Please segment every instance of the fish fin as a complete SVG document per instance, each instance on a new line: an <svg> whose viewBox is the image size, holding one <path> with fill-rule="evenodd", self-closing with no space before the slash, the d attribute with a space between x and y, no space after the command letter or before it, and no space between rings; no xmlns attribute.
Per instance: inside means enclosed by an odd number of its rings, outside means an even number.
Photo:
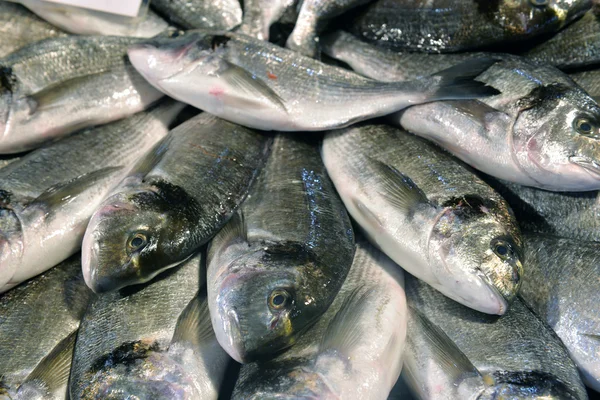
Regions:
<svg viewBox="0 0 600 400"><path fill-rule="evenodd" d="M92 78L106 73L106 71L101 71L96 73L88 75L76 77L70 79L54 85L45 88L27 97L27 101L30 107L30 114L40 111L46 111L55 108L65 106L65 100L68 101L70 93L76 93L81 87L84 82Z"/></svg>
<svg viewBox="0 0 600 400"><path fill-rule="evenodd" d="M287 112L283 99L261 79L252 75L244 69L232 63L223 60L226 65L218 75L230 85L244 93L248 94L250 98L255 98L257 92L267 99L268 99L270 103L281 109L285 112Z"/></svg>
<svg viewBox="0 0 600 400"><path fill-rule="evenodd" d="M490 119L488 115L493 114L501 113L502 112L480 101L476 100L464 100L454 101L450 100L446 102L454 107L457 110L461 112L470 116L470 118L478 122L482 125L487 125Z"/></svg>
<svg viewBox="0 0 600 400"><path fill-rule="evenodd" d="M85 312L89 304L96 296L94 292L86 285L81 273L75 277L66 281L65 280L64 289L65 303L75 319L80 320ZM81 256L75 255L79 258Z"/></svg>
<svg viewBox="0 0 600 400"><path fill-rule="evenodd" d="M393 167L375 159L371 159L372 163L370 164L375 171L382 182L385 190L382 194L388 201L392 205L408 215L418 204L429 203L425 194L409 177L403 174Z"/></svg>
<svg viewBox="0 0 600 400"><path fill-rule="evenodd" d="M135 163L131 170L128 172L128 176L145 176L159 163L163 156L169 148L172 141L172 134L169 133L157 143Z"/></svg>
<svg viewBox="0 0 600 400"><path fill-rule="evenodd" d="M438 78L437 89L430 96L431 100L456 99L466 99L486 97L496 95L500 93L498 90L482 82L474 80L474 79L500 60L488 57L482 57L463 62L453 67L441 71L430 77L426 77L422 79Z"/></svg>
<svg viewBox="0 0 600 400"><path fill-rule="evenodd" d="M328 349L334 349L345 355L349 355L354 347L358 345L363 335L359 322L365 312L367 312L367 298L373 294L373 290L365 290L364 284L352 290L345 299L340 308L331 321L323 337L319 347L320 351L324 351Z"/></svg>
<svg viewBox="0 0 600 400"><path fill-rule="evenodd" d="M600 342L600 335L595 334L581 333L579 334L583 336L584 336L593 340Z"/></svg>
<svg viewBox="0 0 600 400"><path fill-rule="evenodd" d="M43 358L40 362L24 381L21 386L28 382L37 381L43 384L49 393L58 390L61 386L66 385L68 380L70 371L72 358L77 334L77 329L60 341L47 356Z"/></svg>
<svg viewBox="0 0 600 400"><path fill-rule="evenodd" d="M73 198L83 193L87 190L93 187L100 181L119 171L124 167L118 166L116 167L107 167L88 173L79 176L69 181L52 186L31 202L28 207L35 204L42 204L45 206L59 207L73 200Z"/></svg>
<svg viewBox="0 0 600 400"><path fill-rule="evenodd" d="M456 382L466 374L481 375L477 369L466 356L446 334L445 332L427 318L419 311L415 308L409 305L409 312L412 318L413 322L419 326L419 331L423 332L423 339L429 343L436 361L452 378L451 381Z"/></svg>
<svg viewBox="0 0 600 400"><path fill-rule="evenodd" d="M179 317L176 326L171 343L187 342L193 344L195 348L200 344L214 337L214 333L209 312L207 299L206 290L202 290L190 301Z"/></svg>
<svg viewBox="0 0 600 400"><path fill-rule="evenodd" d="M213 238L208 248L207 259L212 259L214 249L219 249L223 247L228 243L231 243L242 238L243 241L247 241L247 229L242 211L241 210L237 210L223 227Z"/></svg>

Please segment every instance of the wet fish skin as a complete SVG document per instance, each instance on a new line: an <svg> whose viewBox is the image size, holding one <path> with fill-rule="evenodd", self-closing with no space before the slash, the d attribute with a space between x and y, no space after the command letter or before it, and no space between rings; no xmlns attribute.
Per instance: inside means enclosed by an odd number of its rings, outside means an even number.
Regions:
<svg viewBox="0 0 600 400"><path fill-rule="evenodd" d="M137 158L168 133L168 123L173 120L184 105L170 100L148 111L114 123L83 131L26 155L18 161L0 169L0 195L3 207L0 217L0 292L8 290L17 284L50 268L79 250L85 229L92 214L113 186L120 180Z"/></svg>
<svg viewBox="0 0 600 400"><path fill-rule="evenodd" d="M585 13L592 5L591 0L561 0L550 2L545 5L534 5L528 0L510 1L446 0L422 0L416 1L380 0L373 3L350 24L353 33L379 45L397 50L423 51L436 53L441 52L457 52L524 40L546 33L555 32Z"/></svg>
<svg viewBox="0 0 600 400"><path fill-rule="evenodd" d="M2 1L0 4L0 58L5 56L18 49L30 43L52 37L65 35L65 33L37 17L22 6L9 1Z"/></svg>
<svg viewBox="0 0 600 400"><path fill-rule="evenodd" d="M409 105L444 98L471 98L489 95L496 92L470 79L496 61L487 59L473 62L418 81L391 83L376 82L339 68L327 65L289 50L240 34L196 30L173 38L153 39L129 49L129 58L138 71L157 88L173 97L225 119L247 126L265 130L294 131L313 131L345 126L358 121L394 112Z"/></svg>
<svg viewBox="0 0 600 400"><path fill-rule="evenodd" d="M600 390L600 363L597 356L600 350L600 325L598 305L598 291L595 285L598 281L598 258L600 244L528 233L525 237L525 252L528 265L528 274L524 280L521 292L521 297L527 305L554 329L569 351L573 360L578 366L585 384L596 391Z"/></svg>
<svg viewBox="0 0 600 400"><path fill-rule="evenodd" d="M268 41L269 39L269 32L271 25L278 21L287 11L296 6L297 0L244 0L244 10L242 23L239 28L238 32L254 37L258 39Z"/></svg>
<svg viewBox="0 0 600 400"><path fill-rule="evenodd" d="M293 347L281 355L266 363L243 364L232 399L297 398L332 398L387 399L390 390L399 376L402 365L401 357L405 341L407 312L402 270L382 253L371 246L366 241L358 242L353 264L343 285L331 306L315 325L302 335Z"/></svg>
<svg viewBox="0 0 600 400"><path fill-rule="evenodd" d="M319 53L317 31L326 20L336 17L353 8L372 2L374 0L303 0L296 24L286 43L286 47L312 58L318 57Z"/></svg>
<svg viewBox="0 0 600 400"><path fill-rule="evenodd" d="M263 170L240 211L210 242L207 259L208 271L207 284L210 310L214 328L220 344L235 360L244 363L259 359L266 360L293 344L301 333L315 323L331 304L344 281L352 262L354 251L354 236L348 215L327 174L315 145L287 134L278 134L274 140L271 153ZM276 296L281 302L274 304Z"/></svg>
<svg viewBox="0 0 600 400"><path fill-rule="evenodd" d="M595 99L600 98L600 69L592 69L589 70L571 73L569 76L579 85L591 96Z"/></svg>
<svg viewBox="0 0 600 400"><path fill-rule="evenodd" d="M3 360L0 366L0 373L3 378L0 387L0 398L24 399L35 399L40 394L34 389L40 389L46 396L38 398L51 399L65 399L67 382L69 374L70 358L55 353L61 349L72 356L75 335L84 312L93 295L85 285L81 272L81 264L78 254L41 275L0 296L0 356ZM44 368L44 358L47 364Z"/></svg>
<svg viewBox="0 0 600 400"><path fill-rule="evenodd" d="M365 124L327 133L323 142L322 157L336 188L349 212L376 245L408 272L421 279L451 298L478 311L491 314L504 314L517 293L523 273L521 239L518 224L508 204L491 188L464 166L435 146L400 129L378 124Z"/></svg>
<svg viewBox="0 0 600 400"><path fill-rule="evenodd" d="M418 398L429 399L470 398L491 399L499 398L564 399L587 399L587 395L575 365L558 336L526 307L520 299L516 299L508 312L500 318L473 311L449 299L413 277L405 276L405 283L409 312L406 348L404 354L404 371L409 379L409 383Z"/></svg>
<svg viewBox="0 0 600 400"><path fill-rule="evenodd" d="M84 276L88 285L96 292L105 292L148 281L161 272L182 262L210 239L228 220L243 200L267 157L271 139L266 135L226 122L208 114L200 114L177 127L141 159L118 186L108 195L92 216L82 244Z"/></svg>
<svg viewBox="0 0 600 400"><path fill-rule="evenodd" d="M231 30L242 23L242 9L239 0L154 0L151 4L152 8L159 14L171 22L185 29L195 29L199 28L223 30Z"/></svg>

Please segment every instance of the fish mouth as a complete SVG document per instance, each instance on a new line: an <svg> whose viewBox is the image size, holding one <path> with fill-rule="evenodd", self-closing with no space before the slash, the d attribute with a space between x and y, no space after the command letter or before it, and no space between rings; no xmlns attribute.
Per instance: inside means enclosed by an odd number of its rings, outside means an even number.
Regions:
<svg viewBox="0 0 600 400"><path fill-rule="evenodd" d="M0 208L0 293L14 286L15 282L10 282L21 262L24 246L23 240L24 240L21 221L18 214L14 210L6 208Z"/></svg>
<svg viewBox="0 0 600 400"><path fill-rule="evenodd" d="M250 361L245 348L238 316L236 312L219 305L219 311L213 320L213 325L217 339L223 349L236 361L240 363L246 363Z"/></svg>
<svg viewBox="0 0 600 400"><path fill-rule="evenodd" d="M485 284L491 295L497 302L497 307L491 308L488 310L493 312L493 314L502 315L506 312L509 306L510 302L514 299L515 295L508 295L499 290L494 283L492 278L487 274L482 271L478 270L478 275L482 282Z"/></svg>
<svg viewBox="0 0 600 400"><path fill-rule="evenodd" d="M581 156L573 156L569 157L569 162L570 162L581 167L585 170L596 179L600 179L600 163L594 160Z"/></svg>

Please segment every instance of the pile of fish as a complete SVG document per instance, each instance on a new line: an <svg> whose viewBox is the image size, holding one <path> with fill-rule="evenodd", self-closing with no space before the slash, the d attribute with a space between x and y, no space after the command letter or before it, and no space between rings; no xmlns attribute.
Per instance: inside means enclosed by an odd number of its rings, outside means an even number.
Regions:
<svg viewBox="0 0 600 400"><path fill-rule="evenodd" d="M39 0L0 1L0 399L350 399L586 399L600 394L600 317L600 9L600 4L587 0L245 0L242 5L236 0L152 0L149 10L131 18Z"/></svg>

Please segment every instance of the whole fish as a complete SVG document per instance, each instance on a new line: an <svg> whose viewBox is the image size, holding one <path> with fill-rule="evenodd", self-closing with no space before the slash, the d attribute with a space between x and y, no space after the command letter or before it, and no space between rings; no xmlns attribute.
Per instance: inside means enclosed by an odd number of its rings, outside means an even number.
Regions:
<svg viewBox="0 0 600 400"><path fill-rule="evenodd" d="M502 94L477 101L460 101L438 102L413 107L394 117L394 122L399 123L407 130L437 143L468 164L494 177L521 184L556 191L584 191L600 189L600 108L594 99L571 80L568 76L551 66L531 62L516 56L502 55L502 61L492 66L477 78L499 90Z"/></svg>
<svg viewBox="0 0 600 400"><path fill-rule="evenodd" d="M11 399L16 400L51 399L62 400L66 398L67 384L75 340L81 318L93 294L86 286L81 275L80 257L77 255L39 276L0 296L0 375L2 379L0 383L0 399L6 400Z"/></svg>
<svg viewBox="0 0 600 400"><path fill-rule="evenodd" d="M286 43L286 47L310 57L317 57L319 53L318 48L319 39L317 36L317 31L325 21L342 14L347 11L358 6L366 4L374 0L303 0L295 26Z"/></svg>
<svg viewBox="0 0 600 400"><path fill-rule="evenodd" d="M203 273L200 269L200 255L187 261L181 266L162 275L159 280L137 289L104 294L91 304L82 321L75 349L70 382L70 394L72 400L110 399L114 398L147 400L154 399L189 400L217 398L226 367L230 359L218 344L211 326L209 313L207 307Z"/></svg>
<svg viewBox="0 0 600 400"><path fill-rule="evenodd" d="M16 153L37 147L42 143L65 135L82 128L114 121L140 111L162 97L161 93L148 84L135 70L125 58L126 47L140 39L111 36L69 36L49 39L29 45L0 60L0 153Z"/></svg>
<svg viewBox="0 0 600 400"><path fill-rule="evenodd" d="M129 167L146 151L168 133L168 123L173 120L184 105L169 100L147 112L137 114L129 118L100 127L83 131L30 153L0 170L0 292L7 290L19 283L50 268L79 250L89 218L113 186L117 184Z"/></svg>
<svg viewBox="0 0 600 400"><path fill-rule="evenodd" d="M353 264L343 285L331 306L315 325L302 335L293 347L278 357L265 363L254 363L243 365L232 398L237 399L293 398L298 399L357 399L386 400L400 373L402 366L402 354L406 333L407 310L401 269L382 253L364 242L358 244Z"/></svg>
<svg viewBox="0 0 600 400"><path fill-rule="evenodd" d="M225 119L247 126L265 130L296 131L313 131L345 126L366 119L391 113L411 105L439 99L480 97L498 92L471 80L496 60L476 60L418 81L391 83L377 82L342 69L324 64L287 49L241 34L200 31L192 31L175 38L158 38L130 48L129 58L138 71L156 87L173 97Z"/></svg>
<svg viewBox="0 0 600 400"><path fill-rule="evenodd" d="M255 37L261 40L269 40L270 27L282 17L289 10L295 7L298 0L244 0L244 10L242 23L238 31L240 33Z"/></svg>
<svg viewBox="0 0 600 400"><path fill-rule="evenodd" d="M441 149L400 129L382 125L362 125L327 133L322 146L323 161L348 211L378 247L407 271L454 300L479 311L491 314L504 314L517 293L523 273L521 239L517 222L505 200L468 169Z"/></svg>
<svg viewBox="0 0 600 400"><path fill-rule="evenodd" d="M99 11L40 0L16 0L42 18L65 31L75 34L88 35L103 35L118 36L141 37L145 38L154 36L168 29L168 23L149 9L143 17L135 18L125 17L114 14Z"/></svg>
<svg viewBox="0 0 600 400"><path fill-rule="evenodd" d="M600 63L600 4L594 4L590 10L581 18L559 32L553 37L530 50L525 53L526 56L540 62L549 63L563 69L578 68Z"/></svg>
<svg viewBox="0 0 600 400"><path fill-rule="evenodd" d="M569 75L571 78L596 100L600 99L600 69L593 69L589 70L583 71L573 73Z"/></svg>
<svg viewBox="0 0 600 400"><path fill-rule="evenodd" d="M553 192L520 185L487 177L486 181L505 198L513 210L521 228L525 231L543 233L569 238L576 238L591 241L600 241L600 202L597 191L585 192Z"/></svg>
<svg viewBox="0 0 600 400"><path fill-rule="evenodd" d="M600 305L598 287L600 272L600 244L568 239L562 239L534 234L526 234L525 239L525 254L529 269L522 286L521 296L524 301L542 320L546 321L562 340L580 370L584 382L596 391L600 391Z"/></svg>
<svg viewBox="0 0 600 400"><path fill-rule="evenodd" d="M404 354L404 372L414 393L421 399L543 399L551 400L587 399L587 395L576 368L562 342L550 328L533 314L519 299L515 300L509 312L500 318L476 312L460 305L412 277L406 276L406 291L409 311L407 341Z"/></svg>
<svg viewBox="0 0 600 400"><path fill-rule="evenodd" d="M158 13L171 22L185 29L203 28L207 29L230 30L234 28L240 24L242 20L242 9L239 0L153 0L150 4Z"/></svg>
<svg viewBox="0 0 600 400"><path fill-rule="evenodd" d="M505 0L489 1L467 0L379 0L368 7L354 19L350 25L354 33L382 46L400 50L435 52L454 52L514 42L519 42L546 33L556 32L561 28L585 13L593 5L591 0Z"/></svg>
<svg viewBox="0 0 600 400"><path fill-rule="evenodd" d="M84 277L88 286L96 292L105 292L148 281L161 272L182 262L210 239L228 220L243 200L267 156L271 141L267 136L203 113L180 125L141 159L124 180L109 195L96 210L87 228L82 247Z"/></svg>
<svg viewBox="0 0 600 400"><path fill-rule="evenodd" d="M302 332L315 323L333 301L351 266L354 252L353 231L346 211L325 171L316 146L289 135L279 134L274 141L269 159L241 210L215 237L210 244L207 259L207 284L210 313L217 338L222 347L237 361L244 362L273 357L278 351L291 346Z"/></svg>
<svg viewBox="0 0 600 400"><path fill-rule="evenodd" d="M0 58L5 56L12 52L21 48L30 43L52 37L66 35L55 27L39 18L22 6L9 1L0 1Z"/></svg>

